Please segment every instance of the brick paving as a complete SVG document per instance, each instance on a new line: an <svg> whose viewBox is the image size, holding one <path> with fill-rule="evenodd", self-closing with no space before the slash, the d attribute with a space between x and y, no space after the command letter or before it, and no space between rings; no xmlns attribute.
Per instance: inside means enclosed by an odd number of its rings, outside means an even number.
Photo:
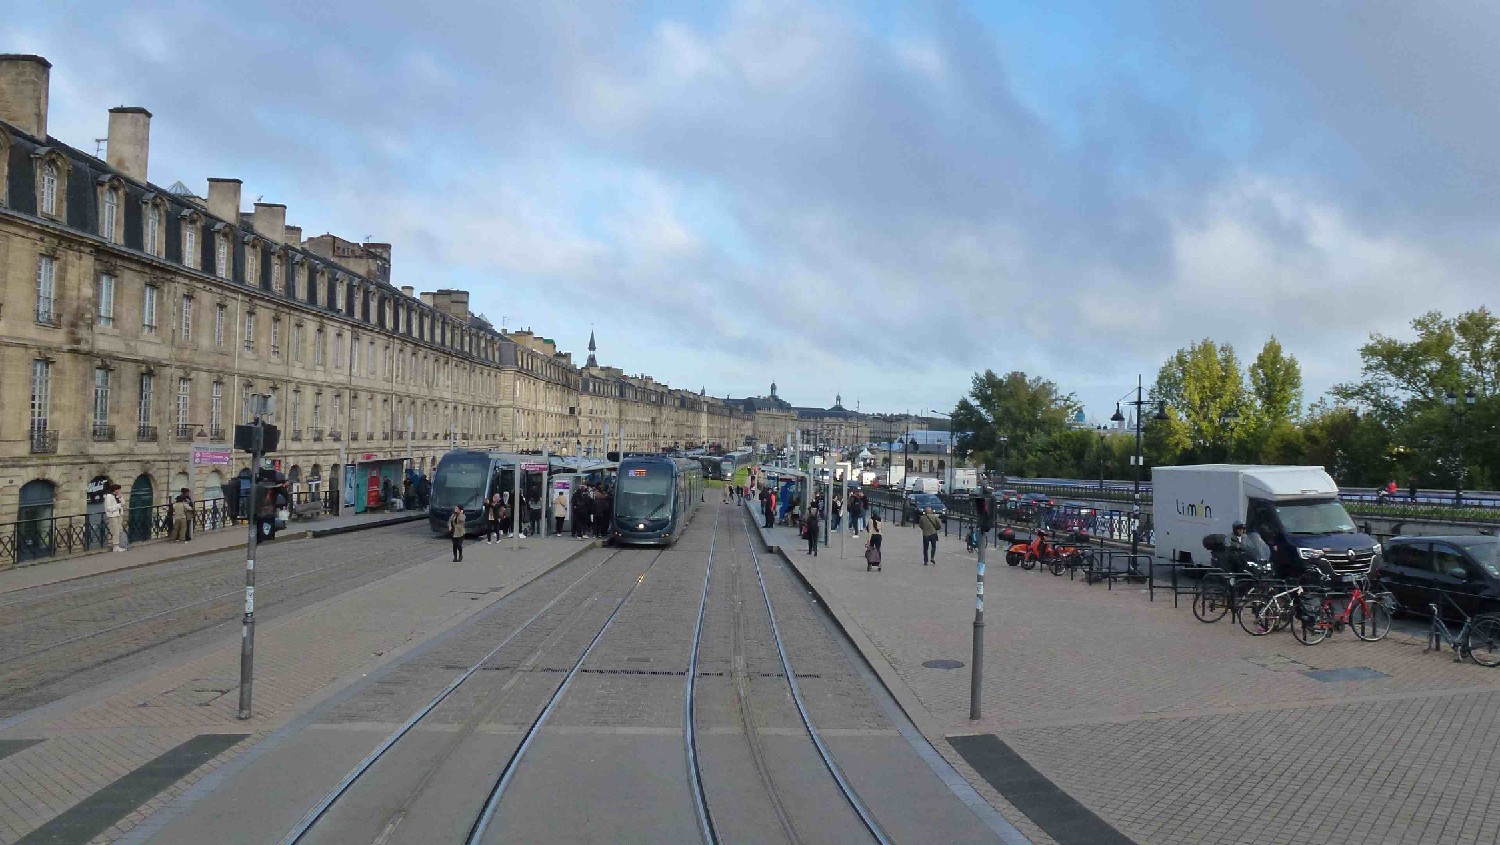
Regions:
<svg viewBox="0 0 1500 845"><path fill-rule="evenodd" d="M424 640L461 622L588 545L551 538L526 542L518 553L498 545L470 544L464 564L451 564L447 545L434 539L425 552L413 553L409 565L394 574L308 606L258 627L253 719L237 720L239 631L181 658L122 679L111 689L85 691L1 732L0 738L46 740L0 760L0 843L11 843L142 764L193 736L204 733L246 733L251 735L143 805L95 841L112 842L205 777L304 710ZM358 545L341 536L312 541L326 545L325 560L359 552Z"/></svg>
<svg viewBox="0 0 1500 845"><path fill-rule="evenodd" d="M860 544L850 539L845 561L838 560L838 543L815 559L804 556L790 530L775 529L775 536L867 652L924 732L996 807L1007 808L946 746L941 735L995 733L1063 789L1140 843L1319 842L1494 842L1500 830L1500 763L1493 759L1499 739L1490 728L1500 711L1500 673L1424 652L1421 626L1402 625L1383 643L1362 643L1345 631L1312 648L1285 634L1251 638L1229 619L1207 626L1168 599L1150 603L1138 586L1106 588L991 562L988 574L984 719L967 720L975 565L956 536L940 541L938 566L923 568L917 530L886 525L885 572L865 573ZM1324 683L1302 674L1307 669L1370 668L1389 677ZM920 664L935 658L961 660L959 670L927 669ZM1048 840L1018 823L1036 842Z"/></svg>

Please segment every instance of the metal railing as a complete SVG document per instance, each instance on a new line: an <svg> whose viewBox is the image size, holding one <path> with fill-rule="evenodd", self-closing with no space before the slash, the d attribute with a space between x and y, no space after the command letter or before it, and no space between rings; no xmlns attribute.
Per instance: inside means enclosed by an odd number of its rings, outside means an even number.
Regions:
<svg viewBox="0 0 1500 845"><path fill-rule="evenodd" d="M213 442L223 442L225 439L225 430L221 427L212 427L209 432L210 440Z"/></svg>
<svg viewBox="0 0 1500 845"><path fill-rule="evenodd" d="M0 523L0 568L112 548L114 540L103 512ZM160 504L147 507L126 507L121 526L128 544L170 537L173 527L172 504ZM236 525L224 498L194 504L191 532L212 531ZM293 504L320 501L324 513L334 512L335 496L334 491L304 492L292 495ZM238 511L242 515L248 511L248 496L241 496Z"/></svg>
<svg viewBox="0 0 1500 845"><path fill-rule="evenodd" d="M194 426L190 424L177 424L173 426L174 438L179 441L191 441L194 437Z"/></svg>
<svg viewBox="0 0 1500 845"><path fill-rule="evenodd" d="M149 442L155 442L158 438L157 426L152 425L143 425L137 426L136 438L138 441Z"/></svg>
<svg viewBox="0 0 1500 845"><path fill-rule="evenodd" d="M315 442L320 442L324 440L324 430L320 428L313 428L311 431L311 439Z"/></svg>
<svg viewBox="0 0 1500 845"><path fill-rule="evenodd" d="M293 429L291 432L290 439L293 441L301 441L303 438L303 434L301 429Z"/></svg>
<svg viewBox="0 0 1500 845"><path fill-rule="evenodd" d="M58 431L42 428L35 428L30 431L30 452L34 454L53 454L57 452L58 444Z"/></svg>
<svg viewBox="0 0 1500 845"><path fill-rule="evenodd" d="M111 442L115 440L115 426L111 424L94 423L91 428L91 432L92 440L96 442Z"/></svg>
<svg viewBox="0 0 1500 845"><path fill-rule="evenodd" d="M338 442L342 440L342 432L338 430L330 430L327 435L328 440L334 442Z"/></svg>

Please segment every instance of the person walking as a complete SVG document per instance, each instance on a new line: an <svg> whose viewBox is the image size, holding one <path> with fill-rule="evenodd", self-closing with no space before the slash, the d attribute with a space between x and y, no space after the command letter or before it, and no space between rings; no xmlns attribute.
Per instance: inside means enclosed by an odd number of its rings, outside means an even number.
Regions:
<svg viewBox="0 0 1500 845"><path fill-rule="evenodd" d="M113 540L115 552L123 552L127 550L123 522L124 508L118 492L122 488L117 484L112 484L109 488L104 497L105 514L109 533Z"/></svg>
<svg viewBox="0 0 1500 845"><path fill-rule="evenodd" d="M171 510L173 523L172 528L172 542L186 542L188 538L188 530L192 517L192 511L187 501L185 490L173 500Z"/></svg>
<svg viewBox="0 0 1500 845"><path fill-rule="evenodd" d="M808 542L808 554L817 556L819 537L818 533L819 525L819 515L816 509L810 507L803 521L803 530Z"/></svg>
<svg viewBox="0 0 1500 845"><path fill-rule="evenodd" d="M929 505L924 510L918 520L918 526L922 532L923 560L923 565L935 564L938 535L941 529L941 522Z"/></svg>
<svg viewBox="0 0 1500 845"><path fill-rule="evenodd" d="M454 510L448 521L448 533L452 541L453 562L463 562L463 542L466 531L465 513L462 505L455 505Z"/></svg>
<svg viewBox="0 0 1500 845"><path fill-rule="evenodd" d="M566 495L560 490L559 490L552 504L552 513L554 520L554 535L560 536L569 510L568 501Z"/></svg>
<svg viewBox="0 0 1500 845"><path fill-rule="evenodd" d="M502 500L499 493L495 493L485 502L483 515L485 531L485 542L490 544L499 542L501 538L501 522Z"/></svg>
<svg viewBox="0 0 1500 845"><path fill-rule="evenodd" d="M1408 480L1408 491L1410 500L1414 503L1417 501L1418 491L1417 481L1415 476L1410 476Z"/></svg>
<svg viewBox="0 0 1500 845"><path fill-rule="evenodd" d="M878 550L881 548L883 539L881 518L878 512L872 512L870 516L869 529L870 536L868 541L872 547Z"/></svg>
<svg viewBox="0 0 1500 845"><path fill-rule="evenodd" d="M848 517L853 536L857 538L862 528L861 521L863 514L861 492L857 489L850 494L847 509Z"/></svg>

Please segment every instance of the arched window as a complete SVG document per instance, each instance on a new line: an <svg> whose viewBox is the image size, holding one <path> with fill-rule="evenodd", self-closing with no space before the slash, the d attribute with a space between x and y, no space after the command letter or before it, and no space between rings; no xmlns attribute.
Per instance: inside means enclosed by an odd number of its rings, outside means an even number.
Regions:
<svg viewBox="0 0 1500 845"><path fill-rule="evenodd" d="M51 481L36 479L24 485L19 492L17 560L25 561L50 556L53 552L54 533L53 528L55 485Z"/></svg>
<svg viewBox="0 0 1500 845"><path fill-rule="evenodd" d="M153 201L147 205L143 236L143 242L145 250L150 255L160 257L162 253L162 221L163 217L161 208L158 202Z"/></svg>

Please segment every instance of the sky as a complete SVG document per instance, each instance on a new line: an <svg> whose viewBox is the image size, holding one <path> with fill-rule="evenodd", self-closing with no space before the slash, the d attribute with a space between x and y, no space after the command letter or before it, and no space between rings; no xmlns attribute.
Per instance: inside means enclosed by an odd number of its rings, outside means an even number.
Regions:
<svg viewBox="0 0 1500 845"><path fill-rule="evenodd" d="M273 2L249 4L62 2L20 5L0 19L0 52L37 53L52 61L50 135L88 151L106 132L108 107L141 106L153 111L150 180L206 192L207 177L242 178L245 200L286 203L290 226L394 244L394 284L471 290L471 308L510 328L531 328L581 359L593 329L603 363L718 396L765 395L772 380L793 404L911 412L952 409L978 370L1020 370L1055 381L1102 423L1143 372L1147 383L1173 351L1205 337L1232 343L1246 364L1272 334L1302 363L1307 402L1359 374L1358 348L1374 332L1407 337L1410 319L1431 309L1451 314L1486 304L1500 261L1500 111L1500 6L1485 3L1331 2L904 3L749 0L725 3Z"/></svg>

